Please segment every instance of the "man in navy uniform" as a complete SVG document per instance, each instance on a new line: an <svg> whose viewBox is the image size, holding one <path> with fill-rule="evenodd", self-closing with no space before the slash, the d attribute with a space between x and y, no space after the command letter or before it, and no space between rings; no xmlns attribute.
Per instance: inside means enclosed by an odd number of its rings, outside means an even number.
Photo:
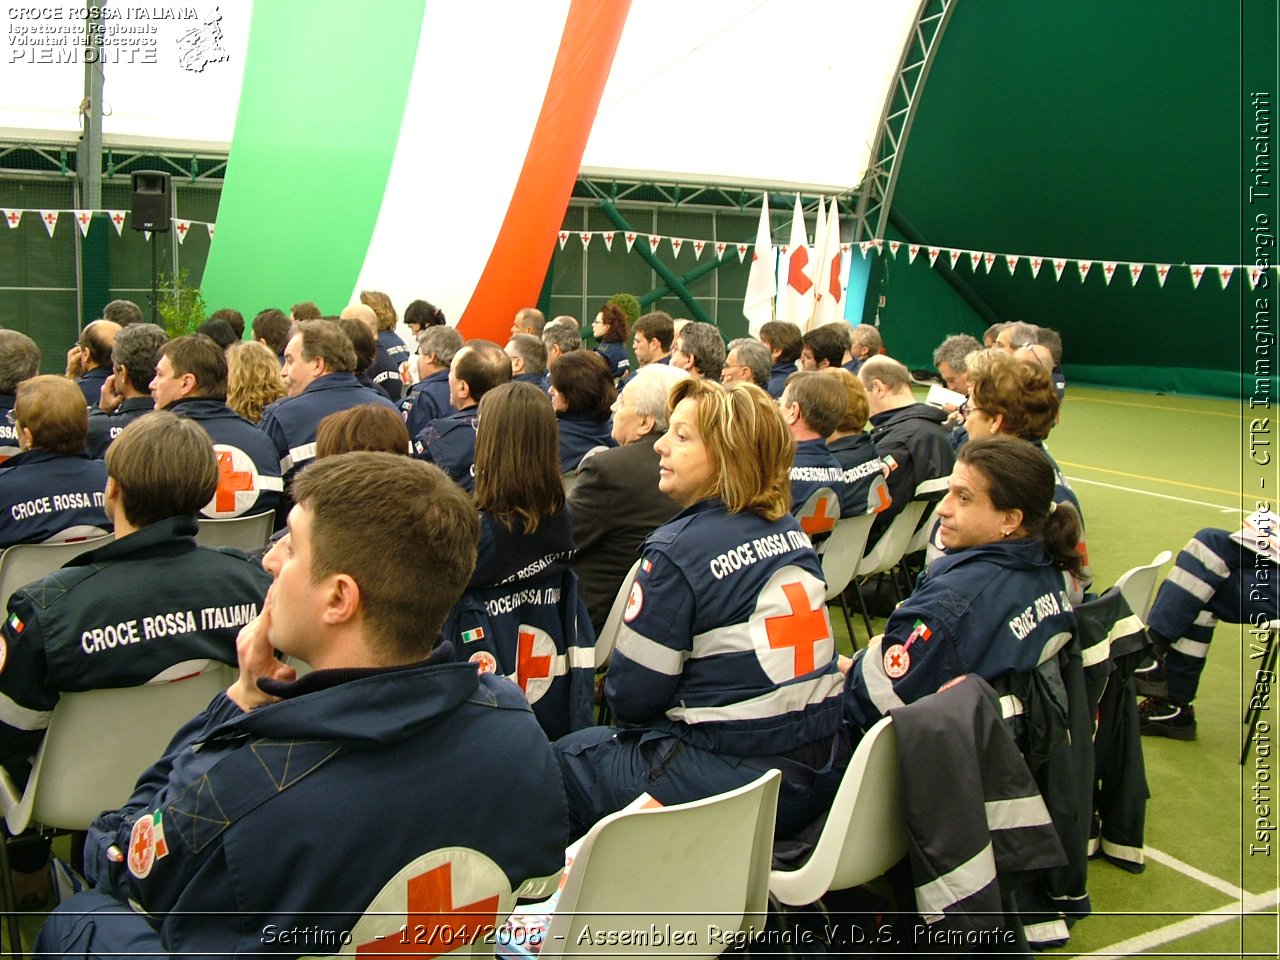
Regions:
<svg viewBox="0 0 1280 960"><path fill-rule="evenodd" d="M280 504L283 487L278 456L271 442L255 425L236 414L225 402L228 369L225 352L210 338L200 335L178 337L164 345L150 388L157 407L198 422L213 442L218 464L218 485L215 494L200 510L201 515L213 519L223 519L275 510Z"/></svg>
<svg viewBox="0 0 1280 960"><path fill-rule="evenodd" d="M529 334L514 334L503 349L512 360L513 380L531 383L543 389L547 371L547 348L540 338Z"/></svg>
<svg viewBox="0 0 1280 960"><path fill-rule="evenodd" d="M324 458L298 476L288 534L264 560L275 579L264 613L239 634L240 678L176 736L169 752L145 774L124 808L102 814L90 827L85 854L86 876L96 888L73 897L51 915L40 934L37 953L90 956L204 953L221 956L261 951L266 931L321 931L310 943L338 944L390 877L422 854L456 846L480 852L493 866L468 865L471 896L459 896L460 872L439 861L409 880L408 912L494 911L499 894L562 867L568 810L554 756L517 685L454 660L450 642L439 640L443 619L462 595L475 562L479 525L473 503L436 468L393 454L359 452ZM420 560L424 543L432 546L432 576L409 583L401 574ZM275 656L276 650L309 664L314 671L301 678ZM384 952L392 938L352 944L356 952Z"/></svg>
<svg viewBox="0 0 1280 960"><path fill-rule="evenodd" d="M0 329L0 465L20 452L15 425L7 421L7 417L14 407L16 400L15 396L18 384L38 375L41 355L38 346L30 337L17 331Z"/></svg>
<svg viewBox="0 0 1280 960"><path fill-rule="evenodd" d="M0 702L10 708L0 712L0 763L19 781L26 781L27 761L40 742L60 692L137 685L164 674L177 664L185 664L174 676L192 672L187 661L209 659L235 664L235 637L240 627L258 614L271 578L241 553L196 547L194 514L211 497L217 483L217 462L207 435L197 425L163 412L136 420L107 449L105 503L117 539L78 557L48 577L21 589L11 596L0 639Z"/></svg>
<svg viewBox="0 0 1280 960"><path fill-rule="evenodd" d="M453 358L462 346L462 338L455 328L443 324L426 328L419 336L418 359L420 380L401 401L400 406L410 437L416 437L432 420L449 415L450 410L449 387L449 372Z"/></svg>
<svg viewBox="0 0 1280 960"><path fill-rule="evenodd" d="M259 426L276 448L286 486L298 471L315 457L315 435L319 422L327 415L364 404L382 405L393 410L398 409L385 396L361 386L355 375L356 357L351 341L336 323L322 319L300 322L286 347L282 373L287 382L288 396L267 406Z"/></svg>
<svg viewBox="0 0 1280 960"><path fill-rule="evenodd" d="M18 384L15 406L7 415L17 437L21 453L8 459L0 469L0 548L21 544L97 536L108 531L109 523L103 507L103 491L107 474L102 462L90 459L85 453L88 413L78 386L62 377L44 374Z"/></svg>
<svg viewBox="0 0 1280 960"><path fill-rule="evenodd" d="M83 394L87 407L96 406L99 401L102 387L112 372L111 356L115 338L121 329L120 325L110 320L101 319L88 324L81 332L76 344L68 351L66 376L75 379Z"/></svg>
<svg viewBox="0 0 1280 960"><path fill-rule="evenodd" d="M498 344L485 340L475 340L467 344L454 355L449 376L450 404L454 412L448 416L434 420L414 438L413 451L418 458L438 465L467 492L473 491L476 429L479 401L487 391L512 379L512 365L509 357Z"/></svg>
<svg viewBox="0 0 1280 960"><path fill-rule="evenodd" d="M841 503L841 516L853 508L847 502L843 470L825 441L840 423L846 404L845 390L837 381L812 370L805 370L790 374L779 402L783 416L796 443L795 455L790 472L793 514L797 514L815 492L822 487L830 488ZM826 531L809 529L808 518L802 518L802 525L809 534ZM815 518L822 528L822 518Z"/></svg>
<svg viewBox="0 0 1280 960"><path fill-rule="evenodd" d="M122 329L116 338L112 351L112 375L106 380L99 403L90 407L87 450L93 459L103 459L109 445L130 422L154 409L154 401L149 391L160 349L168 339L162 327L148 323L138 323Z"/></svg>

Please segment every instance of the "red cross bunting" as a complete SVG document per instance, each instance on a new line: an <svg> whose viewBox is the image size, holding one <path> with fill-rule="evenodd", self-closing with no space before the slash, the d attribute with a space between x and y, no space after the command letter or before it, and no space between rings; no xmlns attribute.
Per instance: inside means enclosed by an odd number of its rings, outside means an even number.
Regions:
<svg viewBox="0 0 1280 960"><path fill-rule="evenodd" d="M122 225L124 221L124 216L120 213L114 213L111 218L112 222L118 227Z"/></svg>
<svg viewBox="0 0 1280 960"><path fill-rule="evenodd" d="M253 472L235 471L233 457L230 451L220 450L217 454L219 476L215 502L216 509L220 512L234 511L236 506L236 491L252 491L254 487L254 476Z"/></svg>
<svg viewBox="0 0 1280 960"><path fill-rule="evenodd" d="M8 214L7 218L10 225L15 227L19 224L21 217L21 213L19 212L13 211Z"/></svg>
<svg viewBox="0 0 1280 960"><path fill-rule="evenodd" d="M790 258L788 272L788 285L803 295L813 286L812 280L802 272L809 262L808 250L803 246L799 246Z"/></svg>
<svg viewBox="0 0 1280 960"><path fill-rule="evenodd" d="M814 505L812 513L808 515L802 515L798 518L801 526L805 533L811 536L828 532L832 530L838 518L838 513L828 513L829 509L834 505L835 497L824 497L818 499Z"/></svg>
<svg viewBox="0 0 1280 960"><path fill-rule="evenodd" d="M189 227L186 223L179 221L176 225L177 231L183 236Z"/></svg>
<svg viewBox="0 0 1280 960"><path fill-rule="evenodd" d="M533 648L536 638L533 632L521 630L518 635L516 674L517 683L526 694L529 680L549 677L551 670L551 656L533 656Z"/></svg>
<svg viewBox="0 0 1280 960"><path fill-rule="evenodd" d="M795 660L794 669L796 677L808 674L815 669L815 644L829 638L828 624L821 605L818 609L811 608L803 583L793 582L781 586L791 610L790 614L766 618L765 624L769 645L773 649L792 648Z"/></svg>
<svg viewBox="0 0 1280 960"><path fill-rule="evenodd" d="M454 951L464 944L474 942L494 925L499 902L497 894L457 908L452 905L453 899L451 869L453 864L445 863L408 881L406 928L408 936L392 935L357 946L356 955L409 955L427 958L440 956Z"/></svg>

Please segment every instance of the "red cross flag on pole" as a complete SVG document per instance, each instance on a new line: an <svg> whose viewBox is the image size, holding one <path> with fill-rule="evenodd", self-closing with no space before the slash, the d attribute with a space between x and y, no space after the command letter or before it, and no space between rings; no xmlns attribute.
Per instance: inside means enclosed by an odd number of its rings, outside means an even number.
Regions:
<svg viewBox="0 0 1280 960"><path fill-rule="evenodd" d="M756 335L764 324L773 320L776 290L775 269L775 257L772 245L767 193L762 196L761 211L744 300L743 314L748 321L750 334ZM745 254L747 244L737 244L740 258Z"/></svg>
<svg viewBox="0 0 1280 960"><path fill-rule="evenodd" d="M813 323L814 327L842 320L844 316L844 291L842 283L843 256L841 247L839 229L839 217L837 201L833 197L822 225L822 234L818 248L820 252L818 262L815 309Z"/></svg>
<svg viewBox="0 0 1280 960"><path fill-rule="evenodd" d="M813 273L806 229L800 196L797 192L795 202L787 255L785 262L782 288L779 295L778 320L794 323L803 330L808 328L815 300Z"/></svg>

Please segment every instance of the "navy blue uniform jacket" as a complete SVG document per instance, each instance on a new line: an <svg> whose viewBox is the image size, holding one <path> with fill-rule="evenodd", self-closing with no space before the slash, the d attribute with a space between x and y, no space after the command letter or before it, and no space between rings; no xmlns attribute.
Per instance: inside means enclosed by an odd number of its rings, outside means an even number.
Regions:
<svg viewBox="0 0 1280 960"><path fill-rule="evenodd" d="M102 461L90 459L87 455L62 455L40 450L32 450L9 458L0 469L0 548L23 543L40 543L66 531L82 536L93 536L111 531L111 525L103 510L106 470Z"/></svg>

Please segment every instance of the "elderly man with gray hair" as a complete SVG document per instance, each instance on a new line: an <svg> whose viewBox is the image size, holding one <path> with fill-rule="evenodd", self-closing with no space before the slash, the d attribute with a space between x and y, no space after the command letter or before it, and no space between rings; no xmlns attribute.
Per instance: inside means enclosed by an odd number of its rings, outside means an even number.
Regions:
<svg viewBox="0 0 1280 960"><path fill-rule="evenodd" d="M760 341L753 338L740 338L730 342L727 356L720 375L721 382L727 384L739 381L753 383L763 389L767 389L772 373L772 360L769 349Z"/></svg>
<svg viewBox="0 0 1280 960"><path fill-rule="evenodd" d="M591 453L580 464L577 480L567 500L578 551L572 564L579 577L579 592L588 608L595 629L599 631L644 539L678 512L681 507L658 489L659 459L653 445L667 429L667 398L673 386L688 375L684 370L655 362L639 368L613 405L613 438L620 446Z"/></svg>

